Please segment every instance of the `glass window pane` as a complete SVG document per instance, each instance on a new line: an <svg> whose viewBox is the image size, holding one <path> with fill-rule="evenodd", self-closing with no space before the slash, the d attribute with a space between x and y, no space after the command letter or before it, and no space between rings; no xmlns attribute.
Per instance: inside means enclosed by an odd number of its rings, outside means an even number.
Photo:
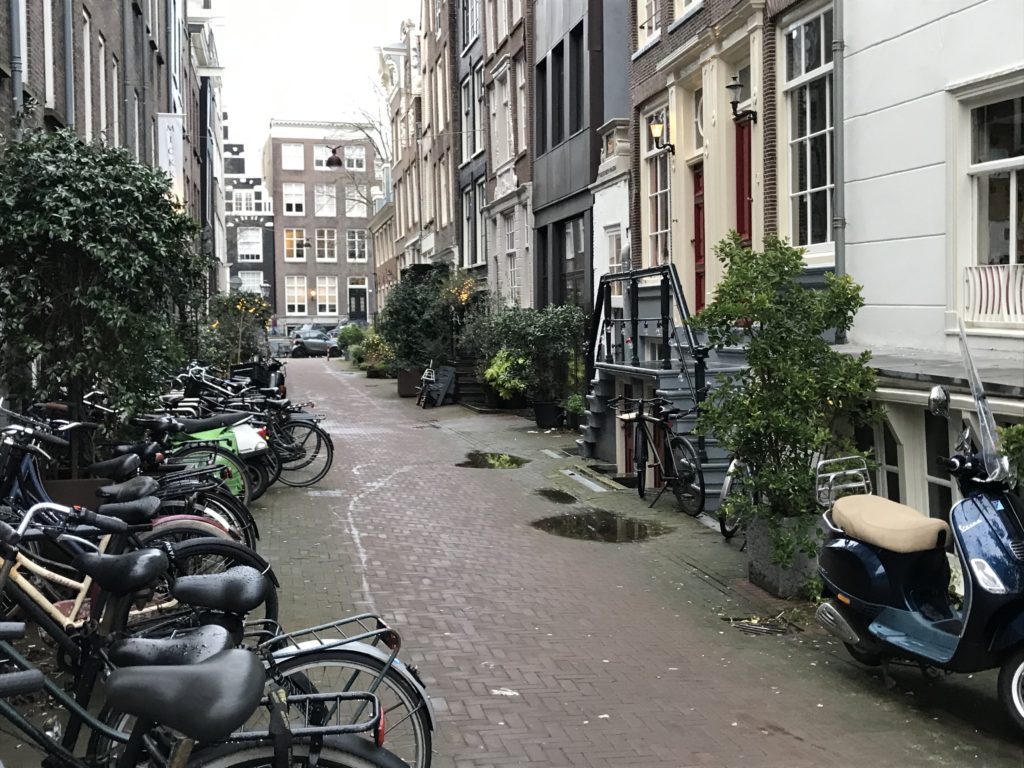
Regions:
<svg viewBox="0 0 1024 768"><path fill-rule="evenodd" d="M1020 156L1024 156L1024 97L1020 97L972 109L972 135L973 141L972 162L982 162Z"/></svg>
<svg viewBox="0 0 1024 768"><path fill-rule="evenodd" d="M810 180L811 188L819 188L827 185L828 168L827 145L827 136L824 134L820 134L810 139Z"/></svg>
<svg viewBox="0 0 1024 768"><path fill-rule="evenodd" d="M882 428L883 434L883 439L884 455L883 459L885 463L891 466L898 466L899 462L898 443L892 430L887 422L883 422Z"/></svg>
<svg viewBox="0 0 1024 768"><path fill-rule="evenodd" d="M886 491L886 495L889 500L899 503L902 501L900 493L899 482L899 476L898 472L890 472L886 472L886 482L887 486Z"/></svg>
<svg viewBox="0 0 1024 768"><path fill-rule="evenodd" d="M810 129L812 133L824 130L828 124L828 95L827 78L821 77L808 84L810 120Z"/></svg>
<svg viewBox="0 0 1024 768"><path fill-rule="evenodd" d="M799 138L807 134L807 87L803 86L796 90L792 95L791 109L792 117L792 138Z"/></svg>
<svg viewBox="0 0 1024 768"><path fill-rule="evenodd" d="M833 58L832 46L833 42L833 11L829 10L824 15L824 54L826 62L831 62Z"/></svg>
<svg viewBox="0 0 1024 768"><path fill-rule="evenodd" d="M800 142L793 145L791 149L793 164L792 188L794 192L803 191L808 190L807 142Z"/></svg>
<svg viewBox="0 0 1024 768"><path fill-rule="evenodd" d="M829 235L830 227L828 207L828 192L824 191L811 193L811 243L827 243L830 239Z"/></svg>
<svg viewBox="0 0 1024 768"><path fill-rule="evenodd" d="M799 195L793 198L793 220L795 229L794 238L796 245L806 245L809 243L808 234L808 222L807 203L808 197L805 195Z"/></svg>
<svg viewBox="0 0 1024 768"><path fill-rule="evenodd" d="M978 254L979 264L1009 264L1010 226L1010 173L996 173L977 177L978 215Z"/></svg>
<svg viewBox="0 0 1024 768"><path fill-rule="evenodd" d="M801 28L798 27L792 30L787 37L787 79L793 79L801 75L803 71L801 64Z"/></svg>
<svg viewBox="0 0 1024 768"><path fill-rule="evenodd" d="M935 518L948 520L952 504L952 492L950 487L933 483L928 483L929 501L929 516Z"/></svg>
<svg viewBox="0 0 1024 768"><path fill-rule="evenodd" d="M808 72L822 65L821 46L821 37L820 33L821 25L821 18L817 17L803 24L803 48L805 57L804 60L804 72Z"/></svg>

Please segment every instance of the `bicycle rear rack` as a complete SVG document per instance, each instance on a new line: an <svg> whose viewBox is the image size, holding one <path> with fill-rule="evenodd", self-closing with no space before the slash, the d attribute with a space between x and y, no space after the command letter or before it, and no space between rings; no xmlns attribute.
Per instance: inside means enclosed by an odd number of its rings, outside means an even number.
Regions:
<svg viewBox="0 0 1024 768"><path fill-rule="evenodd" d="M397 656L401 646L401 639L399 633L390 627L376 614L364 613L323 624L282 634L277 634L257 644L257 651L266 654L274 654L291 649L297 653L306 649L302 646L312 641L317 643L317 650L328 650L359 642L376 646L383 645L391 651L387 664L391 665ZM246 636L264 636L268 633L262 629Z"/></svg>
<svg viewBox="0 0 1024 768"><path fill-rule="evenodd" d="M371 693L327 693L284 695L279 691L266 696L261 705L271 711L271 721L273 721L275 708L282 705L284 720L288 732L295 737L323 736L362 733L377 729L382 717L379 699ZM272 726L267 728L238 730L229 739L240 741L256 741L269 739L274 736ZM363 712L369 704L369 717L355 722L343 722L344 714L353 711L351 706L344 706L346 702L354 702L359 713Z"/></svg>

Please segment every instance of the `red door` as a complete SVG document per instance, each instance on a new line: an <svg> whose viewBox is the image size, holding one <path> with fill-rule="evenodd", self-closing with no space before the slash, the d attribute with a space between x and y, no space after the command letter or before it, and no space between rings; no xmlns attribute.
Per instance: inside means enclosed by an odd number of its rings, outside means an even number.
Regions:
<svg viewBox="0 0 1024 768"><path fill-rule="evenodd" d="M749 116L735 122L736 137L736 229L743 241L749 244L752 240L752 186L751 163L751 135L752 121Z"/></svg>
<svg viewBox="0 0 1024 768"><path fill-rule="evenodd" d="M694 250L695 297L692 312L699 312L705 306L705 243L704 220L704 178L702 165L698 164L693 169L694 207L694 236L692 241Z"/></svg>

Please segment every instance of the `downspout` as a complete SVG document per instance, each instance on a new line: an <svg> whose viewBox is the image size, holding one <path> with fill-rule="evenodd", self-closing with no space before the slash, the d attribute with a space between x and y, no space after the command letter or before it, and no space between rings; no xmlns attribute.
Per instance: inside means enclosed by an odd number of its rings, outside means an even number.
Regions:
<svg viewBox="0 0 1024 768"><path fill-rule="evenodd" d="M11 69L13 104L13 115L15 123L14 132L15 140L20 140L22 132L23 110L23 52L21 48L21 41L22 25L27 22L22 17L22 0L9 0L9 6L11 21L11 56L10 61Z"/></svg>
<svg viewBox="0 0 1024 768"><path fill-rule="evenodd" d="M76 114L74 72L73 18L72 0L63 0L64 41L65 53L65 123L69 129L74 130L76 126Z"/></svg>
<svg viewBox="0 0 1024 768"><path fill-rule="evenodd" d="M835 250L835 276L840 277L847 275L846 255L845 180L844 69L844 0L833 0L834 25L832 49L833 53L833 113L834 167L833 171L835 188L833 204L833 227ZM846 343L846 333L841 331L836 333L836 343Z"/></svg>
<svg viewBox="0 0 1024 768"><path fill-rule="evenodd" d="M135 146L136 140L134 129L135 117L130 73L134 70L134 60L130 55L134 41L132 35L132 15L131 0L123 0L122 17L123 54L121 67L123 84L122 89L124 108L121 113L124 121L124 147L130 149Z"/></svg>

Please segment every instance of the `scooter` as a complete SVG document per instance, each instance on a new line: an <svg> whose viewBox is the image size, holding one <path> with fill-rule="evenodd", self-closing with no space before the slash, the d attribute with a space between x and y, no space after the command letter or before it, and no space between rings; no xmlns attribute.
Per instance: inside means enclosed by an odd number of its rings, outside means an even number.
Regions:
<svg viewBox="0 0 1024 768"><path fill-rule="evenodd" d="M950 522L928 517L911 508L873 495L847 495L834 500L824 515L827 539L818 556L819 570L828 599L816 611L817 623L844 642L852 657L865 664L882 667L888 683L888 661L904 661L916 664L926 673L936 670L965 673L999 668L998 695L1016 726L1024 732L1024 503L1010 491L1008 459L1000 453L997 428L960 326L960 344L980 427L980 452L973 450L969 428L960 436L956 455L939 461L956 480L963 498L950 511ZM949 594L950 567L946 549L951 543L965 578L963 604ZM948 416L949 392L943 387L934 387L929 395L929 408L934 414Z"/></svg>

